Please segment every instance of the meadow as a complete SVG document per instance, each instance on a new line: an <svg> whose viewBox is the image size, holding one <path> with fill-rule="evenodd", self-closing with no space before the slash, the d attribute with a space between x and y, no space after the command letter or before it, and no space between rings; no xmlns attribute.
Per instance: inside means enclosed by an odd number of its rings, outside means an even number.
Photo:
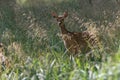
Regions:
<svg viewBox="0 0 120 80"><path fill-rule="evenodd" d="M8 58L10 65L6 66L1 64L0 69L0 80L120 80L120 4L120 0L92 0L92 3L89 2L89 0L0 0L0 40L4 45L4 55ZM102 44L102 61L95 60L93 61L85 59L85 54L78 57L73 57L71 60L65 48L62 40L60 37L60 29L58 26L56 21L51 15L52 12L55 12L61 15L64 11L68 11L68 16L65 22L67 30L75 32L79 32L87 30L91 31L98 35ZM95 54L99 53L96 50Z"/></svg>

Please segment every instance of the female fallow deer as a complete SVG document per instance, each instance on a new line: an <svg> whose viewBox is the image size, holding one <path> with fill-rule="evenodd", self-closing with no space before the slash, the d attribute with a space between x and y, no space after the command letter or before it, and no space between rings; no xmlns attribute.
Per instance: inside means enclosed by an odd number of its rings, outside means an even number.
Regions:
<svg viewBox="0 0 120 80"><path fill-rule="evenodd" d="M97 42L98 44L98 41L95 35L89 32L90 31L76 32L72 32L68 31L65 27L64 20L68 15L67 11L66 13L65 11L64 14L59 16L55 13L52 13L52 15L55 19L56 18L57 21L61 30L61 33L64 44L66 48L70 53L74 55L78 53L86 53L90 51Z"/></svg>

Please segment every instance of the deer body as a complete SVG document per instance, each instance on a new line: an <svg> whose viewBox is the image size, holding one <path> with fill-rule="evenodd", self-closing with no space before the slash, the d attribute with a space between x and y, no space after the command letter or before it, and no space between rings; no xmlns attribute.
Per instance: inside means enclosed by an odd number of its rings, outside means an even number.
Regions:
<svg viewBox="0 0 120 80"><path fill-rule="evenodd" d="M60 28L61 29L62 37L64 44L67 50L73 54L76 54L80 52L84 53L82 52L86 53L90 51L90 46L92 46L97 43L95 42L97 41L95 37L97 36L95 36L91 33L87 31L79 32L71 32L69 31L65 28L64 19L65 18L67 17L67 13L66 12L61 16L57 16L57 14L55 13L52 14L54 18L56 18Z"/></svg>

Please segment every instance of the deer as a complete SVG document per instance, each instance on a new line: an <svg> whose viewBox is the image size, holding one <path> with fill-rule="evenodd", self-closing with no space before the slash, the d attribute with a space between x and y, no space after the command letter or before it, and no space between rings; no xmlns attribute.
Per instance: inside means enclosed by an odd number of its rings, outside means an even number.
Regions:
<svg viewBox="0 0 120 80"><path fill-rule="evenodd" d="M61 31L61 36L64 43L65 48L69 51L67 52L70 52L70 54L75 55L79 53L86 53L90 52L93 47L95 47L95 46L98 42L99 41L96 36L97 35L95 35L92 33L88 31L76 32L72 32L67 30L65 26L64 19L68 16L68 12L65 12L61 15L56 15L58 14L54 12L52 13L53 19L54 17L57 21Z"/></svg>

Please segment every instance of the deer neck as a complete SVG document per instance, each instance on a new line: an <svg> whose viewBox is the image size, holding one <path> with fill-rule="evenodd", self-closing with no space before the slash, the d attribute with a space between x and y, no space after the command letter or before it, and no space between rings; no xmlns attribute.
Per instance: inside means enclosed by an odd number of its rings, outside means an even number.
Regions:
<svg viewBox="0 0 120 80"><path fill-rule="evenodd" d="M67 29L65 28L65 24L64 23L60 23L59 25L61 29L61 33L64 34L68 33Z"/></svg>

